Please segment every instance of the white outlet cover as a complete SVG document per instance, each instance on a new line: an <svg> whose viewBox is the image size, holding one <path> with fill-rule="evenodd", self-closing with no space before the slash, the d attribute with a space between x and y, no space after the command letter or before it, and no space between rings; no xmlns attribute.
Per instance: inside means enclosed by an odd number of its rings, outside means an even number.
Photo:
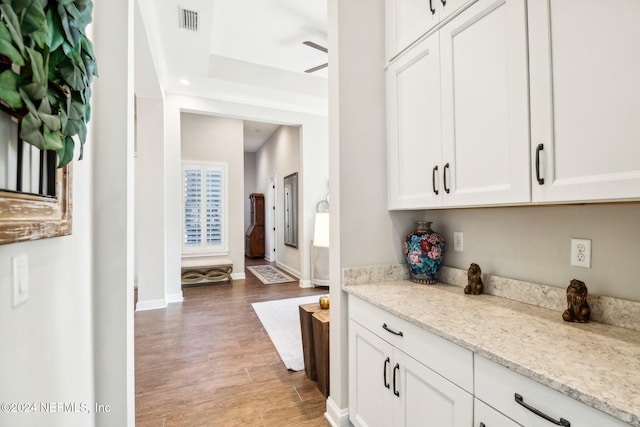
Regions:
<svg viewBox="0 0 640 427"><path fill-rule="evenodd" d="M580 267L587 268L591 268L591 239L583 239L571 238L571 252L570 265Z"/></svg>
<svg viewBox="0 0 640 427"><path fill-rule="evenodd" d="M457 252L462 252L463 250L463 233L461 232L454 232L454 251Z"/></svg>

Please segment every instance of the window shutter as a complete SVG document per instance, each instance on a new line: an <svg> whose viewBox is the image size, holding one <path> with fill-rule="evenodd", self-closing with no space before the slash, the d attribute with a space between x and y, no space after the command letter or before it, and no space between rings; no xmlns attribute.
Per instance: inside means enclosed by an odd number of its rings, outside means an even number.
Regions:
<svg viewBox="0 0 640 427"><path fill-rule="evenodd" d="M188 253L215 252L223 252L227 250L226 237L226 165L214 163L183 162L183 203L183 222L184 226L183 235L183 251Z"/></svg>
<svg viewBox="0 0 640 427"><path fill-rule="evenodd" d="M222 244L223 238L223 221L224 207L222 173L218 170L206 170L206 180L205 184L206 192L206 244L209 246L218 246Z"/></svg>
<svg viewBox="0 0 640 427"><path fill-rule="evenodd" d="M201 178L202 174L200 169L185 169L184 176L184 244L187 247L200 247L202 239L202 214L202 191Z"/></svg>

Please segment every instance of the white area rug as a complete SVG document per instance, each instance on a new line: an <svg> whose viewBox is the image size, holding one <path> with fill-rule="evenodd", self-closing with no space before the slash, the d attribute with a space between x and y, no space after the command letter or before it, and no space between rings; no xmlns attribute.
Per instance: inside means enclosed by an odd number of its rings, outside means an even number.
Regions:
<svg viewBox="0 0 640 427"><path fill-rule="evenodd" d="M274 267L270 265L261 265L259 266L250 266L246 268L257 277L262 283L267 284L281 283L288 282L293 282L298 280L280 271Z"/></svg>
<svg viewBox="0 0 640 427"><path fill-rule="evenodd" d="M299 371L304 369L304 363L299 312L299 305L312 303L318 301L320 295L313 295L309 296L255 303L251 304L276 348L287 369L295 371Z"/></svg>

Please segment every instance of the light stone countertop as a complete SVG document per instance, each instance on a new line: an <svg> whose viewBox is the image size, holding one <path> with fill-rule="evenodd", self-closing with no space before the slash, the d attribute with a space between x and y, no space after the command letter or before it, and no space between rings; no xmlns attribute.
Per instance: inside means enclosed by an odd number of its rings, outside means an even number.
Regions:
<svg viewBox="0 0 640 427"><path fill-rule="evenodd" d="M491 295L465 296L461 287L445 284L421 285L405 280L342 286L345 291L418 326L551 388L635 426L640 426L640 332L596 322L583 324L564 322L560 312Z"/></svg>

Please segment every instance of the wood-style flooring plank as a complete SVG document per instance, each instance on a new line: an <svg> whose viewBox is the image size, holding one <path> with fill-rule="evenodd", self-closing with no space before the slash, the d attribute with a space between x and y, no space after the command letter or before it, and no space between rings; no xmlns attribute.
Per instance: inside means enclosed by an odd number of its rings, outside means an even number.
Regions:
<svg viewBox="0 0 640 427"><path fill-rule="evenodd" d="M137 427L278 426L324 427L329 425L324 416L326 401L315 382L306 377L304 371L292 372L287 370L250 303L326 293L327 289L302 289L297 282L268 285L264 285L246 269L246 280L200 286L183 287L184 302L169 305L166 309L137 312L135 316L136 422ZM264 261L247 260L247 265L265 264Z"/></svg>

